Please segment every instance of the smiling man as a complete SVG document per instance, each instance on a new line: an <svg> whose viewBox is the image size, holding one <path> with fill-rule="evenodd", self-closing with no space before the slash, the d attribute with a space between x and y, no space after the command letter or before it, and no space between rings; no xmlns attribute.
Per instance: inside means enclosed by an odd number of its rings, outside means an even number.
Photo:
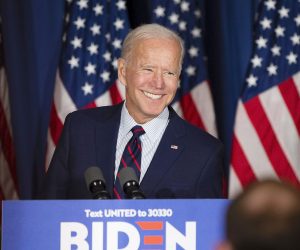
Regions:
<svg viewBox="0 0 300 250"><path fill-rule="evenodd" d="M139 180L141 190L147 198L218 198L222 197L221 183L222 175L223 146L217 139L181 119L170 106L178 87L184 52L184 46L180 37L172 31L157 24L146 24L131 31L124 40L121 57L118 61L118 80L125 86L126 96L125 101L117 105L73 112L67 116L61 138L49 167L43 192L43 197L54 199L82 199L91 197L84 180L84 171L91 166L99 166L102 170L108 191L113 198L121 199L125 197L119 181L119 171L130 166L134 170Z"/></svg>

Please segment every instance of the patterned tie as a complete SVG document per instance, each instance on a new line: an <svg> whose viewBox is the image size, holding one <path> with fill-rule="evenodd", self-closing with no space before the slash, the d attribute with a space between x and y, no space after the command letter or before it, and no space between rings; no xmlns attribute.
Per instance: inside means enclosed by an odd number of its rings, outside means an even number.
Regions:
<svg viewBox="0 0 300 250"><path fill-rule="evenodd" d="M119 177L119 173L122 168L131 167L135 170L138 179L139 179L141 170L141 156L142 152L141 141L139 137L145 133L144 129L140 126L136 125L130 131L134 134L133 135L127 144L124 150L123 154L121 158L120 164L115 182L114 191L113 189L114 198L121 199L125 198L125 193L124 195L123 189L120 184Z"/></svg>

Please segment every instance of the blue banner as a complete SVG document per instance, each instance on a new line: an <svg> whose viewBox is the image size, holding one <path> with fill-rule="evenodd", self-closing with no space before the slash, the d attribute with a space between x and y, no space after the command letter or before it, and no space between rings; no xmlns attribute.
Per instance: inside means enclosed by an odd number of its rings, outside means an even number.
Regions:
<svg viewBox="0 0 300 250"><path fill-rule="evenodd" d="M225 209L229 200L188 200L119 200L96 201L91 200L45 201L3 201L3 235L2 250L29 250L78 249L82 250L95 249L99 250L106 249L112 250L157 249L190 249L215 249L216 244L222 240Z"/></svg>

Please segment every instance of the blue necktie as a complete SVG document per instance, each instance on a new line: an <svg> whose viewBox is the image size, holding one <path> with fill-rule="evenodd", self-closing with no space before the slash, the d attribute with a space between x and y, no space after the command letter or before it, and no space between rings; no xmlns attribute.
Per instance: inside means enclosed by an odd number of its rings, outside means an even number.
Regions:
<svg viewBox="0 0 300 250"><path fill-rule="evenodd" d="M120 199L124 199L125 195L119 181L119 173L122 168L130 167L134 169L138 179L140 178L141 166L141 156L142 152L141 141L139 137L145 133L144 129L140 126L136 125L130 131L134 134L133 135L127 144L122 155L115 183L113 192L114 198Z"/></svg>

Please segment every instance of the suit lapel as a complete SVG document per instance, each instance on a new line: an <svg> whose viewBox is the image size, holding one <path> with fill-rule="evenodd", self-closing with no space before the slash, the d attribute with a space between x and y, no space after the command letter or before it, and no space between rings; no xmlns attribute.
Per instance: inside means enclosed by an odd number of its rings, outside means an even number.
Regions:
<svg viewBox="0 0 300 250"><path fill-rule="evenodd" d="M141 183L141 189L146 193L152 193L155 188L159 184L166 173L172 166L184 149L184 140L185 129L180 119L173 109L170 109L170 120L165 132L158 147L156 152L144 177Z"/></svg>
<svg viewBox="0 0 300 250"><path fill-rule="evenodd" d="M111 194L112 192L114 180L115 158L116 147L117 141L118 132L120 121L120 117L122 105L118 105L113 107L111 116L107 120L103 121L97 123L96 130L96 143L97 161L103 173L106 183L106 188Z"/></svg>

